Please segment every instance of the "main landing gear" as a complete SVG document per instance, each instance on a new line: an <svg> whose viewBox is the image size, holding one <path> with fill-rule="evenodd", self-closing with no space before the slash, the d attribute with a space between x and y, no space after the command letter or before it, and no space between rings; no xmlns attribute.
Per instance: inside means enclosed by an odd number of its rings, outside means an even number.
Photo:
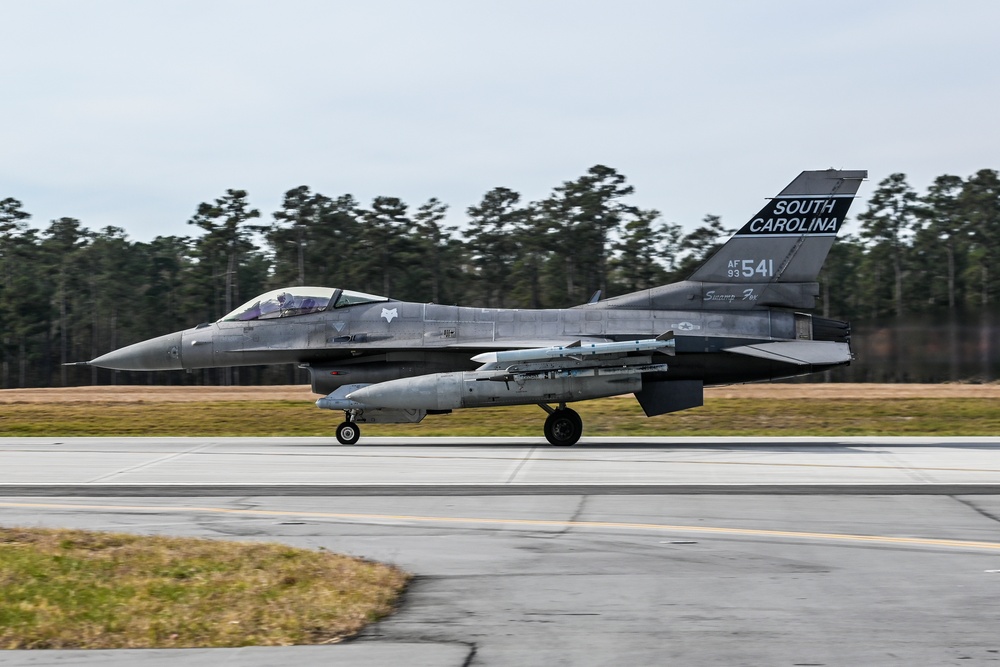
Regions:
<svg viewBox="0 0 1000 667"><path fill-rule="evenodd" d="M539 404L548 414L544 426L544 433L547 440L554 446L572 446L581 438L583 427L582 420L578 413L561 403L558 408L552 408L546 404Z"/></svg>

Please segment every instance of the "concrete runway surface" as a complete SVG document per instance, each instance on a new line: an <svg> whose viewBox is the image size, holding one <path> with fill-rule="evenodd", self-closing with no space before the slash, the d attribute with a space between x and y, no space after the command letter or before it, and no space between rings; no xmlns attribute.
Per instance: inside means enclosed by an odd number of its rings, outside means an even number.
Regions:
<svg viewBox="0 0 1000 667"><path fill-rule="evenodd" d="M575 448L551 448L540 439L368 439L346 448L318 439L82 439L0 438L0 521L5 525L48 526L279 542L348 553L396 564L417 575L398 613L344 645L312 647L161 651L8 651L0 653L3 665L156 664L311 665L968 665L1000 663L1000 438L674 439L586 439Z"/></svg>

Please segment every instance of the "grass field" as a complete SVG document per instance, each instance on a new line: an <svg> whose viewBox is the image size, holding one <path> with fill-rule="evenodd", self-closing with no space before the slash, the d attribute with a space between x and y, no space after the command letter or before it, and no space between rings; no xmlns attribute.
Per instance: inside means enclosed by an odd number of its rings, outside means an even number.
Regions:
<svg viewBox="0 0 1000 667"><path fill-rule="evenodd" d="M584 436L647 435L681 436L912 435L1000 436L1000 385L897 385L777 384L728 387L707 390L704 407L647 419L631 396L574 403L585 422ZM314 408L315 396L305 387L216 388L180 387L100 387L54 390L11 390L0 392L0 436L331 436L343 414ZM536 406L454 411L452 415L430 416L417 425L363 425L364 435L539 436L545 414Z"/></svg>
<svg viewBox="0 0 1000 667"><path fill-rule="evenodd" d="M361 627L392 612L409 576L393 567L326 552L302 550L279 544L251 543L62 530L0 528L0 649L48 648L53 649L81 648L222 647L332 643L357 632Z"/></svg>

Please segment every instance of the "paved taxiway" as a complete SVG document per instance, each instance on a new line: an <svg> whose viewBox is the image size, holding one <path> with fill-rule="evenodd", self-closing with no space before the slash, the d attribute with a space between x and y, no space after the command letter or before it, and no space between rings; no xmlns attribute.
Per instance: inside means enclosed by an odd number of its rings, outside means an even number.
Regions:
<svg viewBox="0 0 1000 667"><path fill-rule="evenodd" d="M876 664L967 665L1000 663L1000 439L588 440L573 449L553 449L534 439L468 445L445 439L377 440L349 449L315 439L0 439L0 520L6 525L39 525L282 542L349 553L398 564L417 575L399 613L344 646L173 652L5 652L1 664L151 664L181 658L188 664L236 664L603 665L610 664L843 665ZM727 493L734 485L813 485L813 494ZM348 487L342 494L287 495L296 484ZM409 489L405 494L350 494L368 483ZM142 492L152 484L188 490L169 496ZM63 497L37 495L45 483L62 484ZM668 493L673 484L704 485L699 493ZM878 492L894 486L923 489L917 496ZM517 493L480 494L475 487L517 487ZM974 485L975 493L961 494L962 485Z"/></svg>

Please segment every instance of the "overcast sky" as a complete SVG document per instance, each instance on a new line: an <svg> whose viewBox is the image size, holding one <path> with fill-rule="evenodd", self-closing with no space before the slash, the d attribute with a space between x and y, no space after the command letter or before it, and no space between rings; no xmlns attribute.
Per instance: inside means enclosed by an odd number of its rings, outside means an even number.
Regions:
<svg viewBox="0 0 1000 667"><path fill-rule="evenodd" d="M414 208L433 196L451 205L454 223L492 187L506 186L535 201L598 162L618 169L637 190L632 203L661 211L664 219L693 229L706 213L720 214L728 227L738 226L803 169L869 169L862 199L889 173L904 172L920 192L943 172L967 177L980 168L1000 168L1000 76L1000 3L992 1L618 1L279 1L0 0L0 196L19 199L39 227L60 216L76 217L93 230L120 225L136 240L198 231L186 223L200 202L220 197L227 188L244 188L267 221L288 189L304 184L332 197L349 192L366 205L377 195L399 196Z"/></svg>

